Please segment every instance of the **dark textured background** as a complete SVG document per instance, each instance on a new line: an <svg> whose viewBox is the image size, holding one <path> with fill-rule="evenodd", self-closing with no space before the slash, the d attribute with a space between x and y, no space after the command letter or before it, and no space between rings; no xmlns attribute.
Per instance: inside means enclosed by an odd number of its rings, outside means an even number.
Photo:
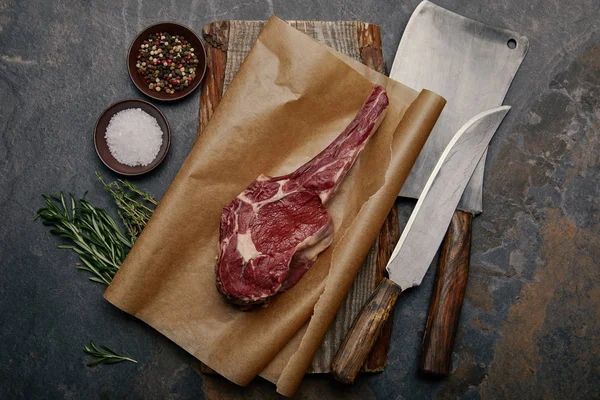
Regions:
<svg viewBox="0 0 600 400"><path fill-rule="evenodd" d="M266 19L272 12L285 19L360 20L380 24L388 69L405 26L418 1L210 1L138 0L82 1L0 0L0 371L0 398L274 398L274 387L261 379L242 389L218 377L200 377L193 358L148 327L110 306L102 297L102 287L87 281L85 273L75 270L73 253L55 248L58 242L33 216L44 193L88 191L92 203L109 207L109 199L92 175L97 170L114 179L95 156L91 134L97 116L111 103L127 97L141 98L126 74L125 57L130 40L145 26L163 19L181 22L200 32L203 25L217 19ZM471 275L454 354L454 372L446 381L428 381L417 376L417 361L432 280L431 270L422 286L404 295L397 307L389 364L384 373L361 377L353 387L343 387L324 377L305 378L297 397L315 400L336 397L393 399L446 398L597 398L600 394L600 311L599 260L600 206L600 1L471 1L439 0L438 4L469 17L517 31L529 37L531 48L505 100L513 107L491 145L487 164L483 215L475 220ZM171 123L173 138L170 153L162 167L135 182L161 198L191 147L197 124L198 92L178 104L158 104ZM90 339L114 346L141 361L89 369L81 349Z"/></svg>

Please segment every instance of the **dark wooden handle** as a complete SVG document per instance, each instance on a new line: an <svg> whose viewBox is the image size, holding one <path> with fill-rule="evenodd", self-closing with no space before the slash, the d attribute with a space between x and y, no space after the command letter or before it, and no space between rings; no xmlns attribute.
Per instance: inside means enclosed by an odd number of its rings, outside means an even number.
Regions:
<svg viewBox="0 0 600 400"><path fill-rule="evenodd" d="M444 240L436 273L434 287L429 308L429 312L422 344L420 367L422 372L440 376L448 376L451 366L451 357L467 283L470 260L470 249L473 213L457 210L454 214Z"/></svg>
<svg viewBox="0 0 600 400"><path fill-rule="evenodd" d="M401 291L400 287L385 277L378 286L361 311L359 315L355 320L338 351L332 363L331 370L335 379L343 383L349 384L353 383L368 355L374 343L378 337Z"/></svg>

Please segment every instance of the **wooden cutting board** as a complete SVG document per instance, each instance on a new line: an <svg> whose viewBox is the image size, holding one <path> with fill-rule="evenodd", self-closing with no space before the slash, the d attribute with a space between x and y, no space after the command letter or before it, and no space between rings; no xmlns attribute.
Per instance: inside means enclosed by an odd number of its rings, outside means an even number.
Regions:
<svg viewBox="0 0 600 400"><path fill-rule="evenodd" d="M232 21L213 22L203 27L203 34L207 47L207 72L203 82L200 100L198 135L202 133L229 84L256 40L266 21ZM370 295L384 276L386 264L399 237L399 232L397 208L393 207L376 240L366 258L362 268L339 311L313 361L308 373L329 373L331 363L339 347L355 318ZM380 30L378 26L362 22L350 21L325 22L320 21L288 21L292 26L308 35L380 72L386 73L382 53ZM386 364L392 326L392 318L390 318L363 368L364 372L375 372L382 371ZM204 365L203 372L212 372Z"/></svg>

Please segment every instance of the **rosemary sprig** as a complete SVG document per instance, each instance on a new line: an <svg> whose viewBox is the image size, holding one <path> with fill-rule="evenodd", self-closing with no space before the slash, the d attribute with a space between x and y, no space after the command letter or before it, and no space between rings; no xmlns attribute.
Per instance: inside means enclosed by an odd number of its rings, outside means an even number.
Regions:
<svg viewBox="0 0 600 400"><path fill-rule="evenodd" d="M77 253L81 262L76 265L78 269L88 271L93 275L88 279L102 284L109 285L133 244L133 240L122 234L114 220L105 210L93 206L84 198L77 200L70 194L70 208L68 207L62 191L59 196L53 195L49 196L43 195L47 207L40 208L37 213L35 219L41 218L44 225L53 226L50 232L66 239L72 243L59 245L58 248L71 249Z"/></svg>
<svg viewBox="0 0 600 400"><path fill-rule="evenodd" d="M96 172L95 174L98 180L104 185L104 189L110 193L116 204L119 214L128 233L134 242L146 225L158 203L150 194L138 188L133 184L127 181L121 179L108 183L104 181L100 173Z"/></svg>
<svg viewBox="0 0 600 400"><path fill-rule="evenodd" d="M96 360L92 362L87 364L88 368L102 363L105 364L113 364L125 361L129 361L134 363L138 363L137 361L129 357L119 354L114 350L104 345L100 345L99 349L92 340L89 346L84 347L84 352L96 358Z"/></svg>

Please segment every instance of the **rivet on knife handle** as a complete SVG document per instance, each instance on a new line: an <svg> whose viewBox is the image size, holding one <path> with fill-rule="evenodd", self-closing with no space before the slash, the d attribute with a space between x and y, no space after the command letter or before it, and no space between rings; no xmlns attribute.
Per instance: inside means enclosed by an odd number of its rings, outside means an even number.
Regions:
<svg viewBox="0 0 600 400"><path fill-rule="evenodd" d="M444 240L435 279L422 346L420 366L421 371L432 375L445 376L449 374L452 362L451 357L466 288L470 261L470 254L471 234L473 213L456 210L453 216Z"/></svg>
<svg viewBox="0 0 600 400"><path fill-rule="evenodd" d="M400 287L385 277L378 286L373 294L369 299L354 322L344 341L340 347L332 363L331 371L335 379L343 383L349 384L353 383L368 355L373 345L380 333L395 303L398 296L402 291Z"/></svg>

